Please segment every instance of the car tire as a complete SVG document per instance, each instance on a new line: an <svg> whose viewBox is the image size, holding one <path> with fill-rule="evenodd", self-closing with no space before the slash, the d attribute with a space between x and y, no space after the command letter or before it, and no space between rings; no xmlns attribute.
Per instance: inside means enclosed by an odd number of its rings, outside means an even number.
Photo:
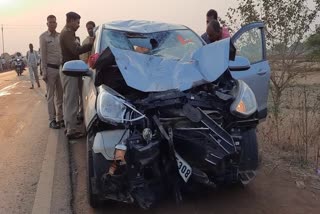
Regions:
<svg viewBox="0 0 320 214"><path fill-rule="evenodd" d="M256 176L256 170L258 169L259 163L258 144L257 139L256 130L254 127L253 129L249 129L243 132L242 134L241 149L242 147L239 166L238 179L238 183L243 187L249 184Z"/></svg>
<svg viewBox="0 0 320 214"><path fill-rule="evenodd" d="M89 144L91 144L88 140L87 142L87 198L89 203L92 208L98 208L100 204L100 202L99 195L93 191L93 187L92 181L95 176L93 165L93 158L92 145Z"/></svg>
<svg viewBox="0 0 320 214"><path fill-rule="evenodd" d="M255 128L242 132L242 150L240 160L239 168L241 171L248 170L255 170L257 169L259 164L258 145L257 139L256 130Z"/></svg>

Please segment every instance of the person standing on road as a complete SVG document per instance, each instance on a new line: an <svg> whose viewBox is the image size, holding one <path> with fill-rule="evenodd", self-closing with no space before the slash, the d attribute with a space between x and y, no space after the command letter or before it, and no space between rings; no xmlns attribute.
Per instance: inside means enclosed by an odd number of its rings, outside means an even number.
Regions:
<svg viewBox="0 0 320 214"><path fill-rule="evenodd" d="M95 24L93 21L90 21L86 23L86 27L88 34L88 35L84 41L83 41L82 45L84 45L89 44L90 38L92 38L94 35L94 29L96 25ZM80 59L84 61L86 63L88 63L88 60L91 54L91 50L85 53L80 55Z"/></svg>
<svg viewBox="0 0 320 214"><path fill-rule="evenodd" d="M63 91L59 71L62 59L61 52L59 34L56 30L57 24L55 15L49 15L47 18L47 22L48 30L40 35L39 39L40 43L41 64L43 79L46 83L47 89L47 99L49 118L49 127L54 129L58 129L65 126L63 119L63 111L62 107L63 103ZM55 96L56 98L56 104L55 101Z"/></svg>
<svg viewBox="0 0 320 214"><path fill-rule="evenodd" d="M30 80L32 85L30 88L30 89L34 89L34 82L35 80L39 88L40 86L38 72L38 65L39 57L36 51L33 50L33 44L29 44L29 50L26 55L26 56L28 67L29 72L30 76Z"/></svg>
<svg viewBox="0 0 320 214"><path fill-rule="evenodd" d="M64 104L64 113L66 125L66 136L70 139L75 139L83 137L84 135L77 127L77 115L79 108L79 77L73 77L64 75L62 71L60 74L61 76L64 94L63 98ZM73 60L80 60L79 55L87 52L91 50L93 44L94 38L90 38L89 43L85 45L80 46L77 42L75 33L79 27L80 23L80 15L74 12L70 12L66 14L66 24L61 33L60 38L60 42L62 54L62 60L63 64L66 62Z"/></svg>
<svg viewBox="0 0 320 214"><path fill-rule="evenodd" d="M42 71L41 60L41 56L40 47L38 51L39 59L39 63L40 67L39 68L40 72L40 76L42 76L43 72Z"/></svg>
<svg viewBox="0 0 320 214"><path fill-rule="evenodd" d="M218 14L216 10L212 9L211 9L207 12L206 17L206 23L207 27L208 25L212 20L216 20L218 23ZM230 34L228 28L224 26L222 26L221 29L221 37L222 39L230 37ZM205 33L201 35L201 38L208 44L212 42L209 40L207 32L205 32Z"/></svg>

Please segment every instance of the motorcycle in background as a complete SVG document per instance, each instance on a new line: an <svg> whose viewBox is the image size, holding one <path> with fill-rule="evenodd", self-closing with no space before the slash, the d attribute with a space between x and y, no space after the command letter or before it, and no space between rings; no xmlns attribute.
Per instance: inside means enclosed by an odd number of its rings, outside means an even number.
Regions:
<svg viewBox="0 0 320 214"><path fill-rule="evenodd" d="M17 73L17 76L21 76L23 72L24 68L24 64L22 60L18 58L18 59L15 60L15 69Z"/></svg>

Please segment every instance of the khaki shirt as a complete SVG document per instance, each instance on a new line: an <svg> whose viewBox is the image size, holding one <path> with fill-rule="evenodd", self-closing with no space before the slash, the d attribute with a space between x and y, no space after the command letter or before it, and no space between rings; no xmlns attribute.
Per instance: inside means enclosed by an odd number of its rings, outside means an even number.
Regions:
<svg viewBox="0 0 320 214"><path fill-rule="evenodd" d="M41 34L39 39L40 41L40 47L41 63L41 67L44 74L46 74L47 70L47 64L61 65L62 60L60 44L60 34L56 32L52 33L48 31L47 31L42 34Z"/></svg>
<svg viewBox="0 0 320 214"><path fill-rule="evenodd" d="M61 32L60 38L60 42L62 54L62 62L64 63L68 61L75 60L80 60L79 55L87 52L91 50L92 46L92 44L88 44L80 46L78 42L76 40L75 31L72 30L66 26L65 26Z"/></svg>

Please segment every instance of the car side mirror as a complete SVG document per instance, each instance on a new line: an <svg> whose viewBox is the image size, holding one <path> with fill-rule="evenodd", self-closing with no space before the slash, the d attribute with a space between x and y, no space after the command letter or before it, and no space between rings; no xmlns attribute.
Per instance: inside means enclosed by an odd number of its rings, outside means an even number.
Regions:
<svg viewBox="0 0 320 214"><path fill-rule="evenodd" d="M234 61L229 61L229 70L232 71L245 71L251 68L250 63L248 59L244 57L240 56L236 56Z"/></svg>
<svg viewBox="0 0 320 214"><path fill-rule="evenodd" d="M80 60L71 60L73 61L69 61L64 64L62 70L63 73L68 76L78 77L85 76L91 76L91 74L88 66L84 61Z"/></svg>

